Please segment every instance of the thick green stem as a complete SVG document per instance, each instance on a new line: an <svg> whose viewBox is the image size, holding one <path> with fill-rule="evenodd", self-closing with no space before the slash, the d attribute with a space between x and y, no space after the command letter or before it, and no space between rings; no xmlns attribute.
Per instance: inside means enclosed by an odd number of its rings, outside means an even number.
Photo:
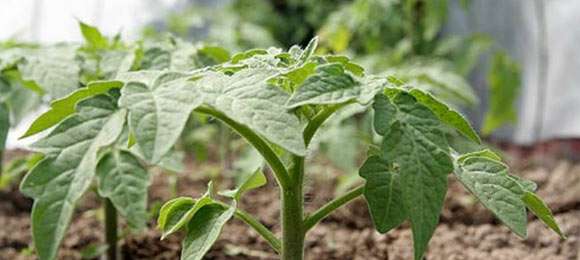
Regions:
<svg viewBox="0 0 580 260"><path fill-rule="evenodd" d="M336 198L325 205L319 209L310 216L304 221L304 231L307 232L319 222L326 217L335 210L355 199L362 195L364 190L364 186L362 185Z"/></svg>
<svg viewBox="0 0 580 260"><path fill-rule="evenodd" d="M194 111L210 115L220 120L228 125L249 142L264 158L268 163L275 175L276 179L281 187L287 187L290 183L288 173L285 166L280 159L267 142L247 127L236 122L222 113L208 107L199 107Z"/></svg>
<svg viewBox="0 0 580 260"><path fill-rule="evenodd" d="M293 158L294 164L291 170L291 178L293 182L291 186L282 190L281 198L282 202L282 244L282 255L281 259L286 260L302 260L304 256L304 246L305 234L303 226L304 212L303 186L304 164L304 157L294 156Z"/></svg>
<svg viewBox="0 0 580 260"><path fill-rule="evenodd" d="M118 225L117 216L117 212L115 208L110 199L104 198L105 220L105 227L106 243L108 247L107 250L107 260L114 260L118 259L117 254Z"/></svg>

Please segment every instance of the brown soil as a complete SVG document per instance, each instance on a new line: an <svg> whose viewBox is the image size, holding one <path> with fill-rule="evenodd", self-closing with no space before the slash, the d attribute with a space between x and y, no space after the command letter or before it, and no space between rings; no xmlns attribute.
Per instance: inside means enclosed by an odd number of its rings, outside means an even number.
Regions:
<svg viewBox="0 0 580 260"><path fill-rule="evenodd" d="M520 174L539 183L539 193L554 210L557 220L568 237L567 241L562 241L535 218L530 217L527 240L520 240L476 202L454 179L450 179L450 188L440 224L430 244L426 259L529 259L580 260L580 166L560 161L549 170L538 166L521 169ZM358 200L330 216L308 234L306 247L307 259L412 259L412 246L411 233L407 224L385 235L374 232L363 198ZM35 259L29 248L31 243L29 211L32 202L14 190L0 192L0 259ZM81 251L89 245L102 243L102 213L98 208L100 203L90 191L80 204L62 247L59 259L82 259ZM277 259L276 255L258 235L238 220L233 220L225 228L219 240L207 256L207 259ZM160 234L155 228L155 222L151 220L148 229L139 234L127 234L121 242L121 252L125 259L178 259L180 247L178 234L160 242ZM279 233L277 189L271 180L267 186L247 194L241 204L242 208L260 217L264 224ZM336 185L330 177L311 176L308 182L306 199L309 212L330 199ZM206 178L201 177L206 170L197 167L193 175L179 175L176 189L177 195L197 196L205 191ZM166 176L158 172L153 174L154 182L150 191L151 206L173 197ZM228 187L231 183L225 179L217 179L219 187Z"/></svg>

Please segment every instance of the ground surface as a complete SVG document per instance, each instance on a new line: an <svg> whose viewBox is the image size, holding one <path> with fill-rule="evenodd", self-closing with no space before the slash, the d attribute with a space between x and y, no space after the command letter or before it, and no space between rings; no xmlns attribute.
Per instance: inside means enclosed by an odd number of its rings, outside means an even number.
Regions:
<svg viewBox="0 0 580 260"><path fill-rule="evenodd" d="M430 244L426 259L500 259L526 259L580 260L580 166L561 161L549 167L528 166L517 166L520 175L533 180L539 184L539 194L544 197L553 210L560 225L569 238L563 242L534 218L530 218L528 240L521 240L498 223L490 213L475 203L472 197L466 194L454 179L450 179L450 188L440 224ZM363 199L359 199L347 207L340 210L324 221L307 236L307 259L412 259L411 233L407 224L383 236L374 231ZM31 240L29 212L32 202L13 190L0 192L0 259L35 259L28 248ZM90 245L102 242L102 212L96 209L100 204L94 195L89 194L80 204L60 253L60 259L80 259L82 251ZM226 226L219 240L206 259L276 259L274 252L270 250L260 237L241 222L234 220ZM128 234L121 244L121 251L125 259L178 259L180 247L178 235L159 241L160 235L154 228L154 221L150 221L149 228L140 234ZM267 186L247 194L240 206L249 212L259 215L263 223L279 232L278 219L277 190L272 181ZM329 176L311 176L308 182L307 191L308 211L317 208L330 198L336 185ZM204 192L206 180L200 176L204 169L195 169L193 174L179 176L176 191L177 195L196 196ZM174 196L165 174L156 173L150 194L151 206ZM221 180L220 187L228 186L228 180Z"/></svg>

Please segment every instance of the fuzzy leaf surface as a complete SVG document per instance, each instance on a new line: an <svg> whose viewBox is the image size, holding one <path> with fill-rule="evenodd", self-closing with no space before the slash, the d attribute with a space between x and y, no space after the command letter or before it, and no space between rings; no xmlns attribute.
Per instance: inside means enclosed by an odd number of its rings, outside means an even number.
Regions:
<svg viewBox="0 0 580 260"><path fill-rule="evenodd" d="M352 76L344 71L343 65L336 63L332 63L330 64L322 65L317 68L317 73L307 78L304 82L288 101L287 106L288 108L292 108L307 104L332 104L345 102L358 96L361 90L359 82Z"/></svg>
<svg viewBox="0 0 580 260"><path fill-rule="evenodd" d="M102 157L97 166L97 177L99 182L98 191L101 196L110 199L120 215L124 217L131 228L135 230L140 230L146 226L147 214L147 190L150 184L149 175L146 170L135 156L127 151L115 149Z"/></svg>
<svg viewBox="0 0 580 260"><path fill-rule="evenodd" d="M196 82L202 91L205 103L215 108L236 121L247 126L254 131L262 135L270 141L297 155L304 155L306 150L301 132L303 125L295 114L288 112L285 105L290 95L277 87L267 83L268 79L277 73L265 68L243 70L230 76L219 73L211 72Z"/></svg>
<svg viewBox="0 0 580 260"><path fill-rule="evenodd" d="M61 98L79 87L79 81L80 67L78 63L75 59L76 51L76 47L72 46L54 46L56 47L45 48L34 51L25 57L26 62L19 65L18 67L24 80L31 81L47 92L52 98Z"/></svg>
<svg viewBox="0 0 580 260"><path fill-rule="evenodd" d="M159 162L171 149L179 137L191 112L203 102L202 96L198 94L193 81L188 80L185 75L178 73L168 72L158 76L152 84L148 85L138 82L129 81L121 91L122 95L119 104L129 110L129 124L139 146L141 152L147 160L155 164Z"/></svg>
<svg viewBox="0 0 580 260"><path fill-rule="evenodd" d="M185 238L182 243L181 260L201 260L218 238L226 222L231 219L234 214L236 209L234 206L227 208L225 208L221 205L213 203L205 206L191 219L187 226L187 233Z"/></svg>
<svg viewBox="0 0 580 260"><path fill-rule="evenodd" d="M443 127L436 115L410 95L403 92L394 97L392 102L384 95L379 94L375 99L374 107L375 111L375 130L384 136L382 147L383 157L393 162L399 170L403 201L411 223L414 245L415 259L421 259L437 225L447 189L447 176L454 168L448 152L449 147L444 136Z"/></svg>
<svg viewBox="0 0 580 260"><path fill-rule="evenodd" d="M100 148L112 144L122 132L126 111L118 110L113 99L107 96L101 95L78 103L78 113L68 118L61 123L47 136L34 144L34 148L46 154L46 158L39 162L24 179L21 185L21 191L26 195L35 199L32 214L32 229L34 242L40 259L55 259L59 245L64 235L73 213L75 204L92 182L97 164L97 153Z"/></svg>
<svg viewBox="0 0 580 260"><path fill-rule="evenodd" d="M535 194L529 191L525 191L523 197L522 195L522 200L525 204L532 212L535 215L544 223L551 229L559 235L562 239L566 239L566 237L555 220L553 215L551 211L544 201Z"/></svg>
<svg viewBox="0 0 580 260"><path fill-rule="evenodd" d="M409 93L413 96L422 104L426 106L443 122L455 128L465 136L473 141L477 143L482 143L479 137L473 128L467 120L458 112L444 103L439 100L429 93L418 89L412 89Z"/></svg>
<svg viewBox="0 0 580 260"><path fill-rule="evenodd" d="M378 156L371 156L362 166L359 171L360 176L366 180L364 191L364 196L368 203L373 222L377 230L381 233L385 233L401 224L407 217L405 206L403 202L400 179L399 174L394 171L389 163Z"/></svg>
<svg viewBox="0 0 580 260"><path fill-rule="evenodd" d="M524 193L522 186L514 179L508 175L508 169L506 165L498 161L489 158L478 156L473 156L457 163L455 174L461 183L473 194L474 194L483 205L494 213L501 221L519 236L524 238L528 235L526 231L527 219L525 205L521 198Z"/></svg>
<svg viewBox="0 0 580 260"><path fill-rule="evenodd" d="M86 88L81 88L62 98L52 102L49 110L38 117L31 125L22 137L27 137L43 131L57 124L75 112L75 108L78 102L85 99L101 94L105 93L111 89L122 87L123 83L116 81L97 81L90 83Z"/></svg>

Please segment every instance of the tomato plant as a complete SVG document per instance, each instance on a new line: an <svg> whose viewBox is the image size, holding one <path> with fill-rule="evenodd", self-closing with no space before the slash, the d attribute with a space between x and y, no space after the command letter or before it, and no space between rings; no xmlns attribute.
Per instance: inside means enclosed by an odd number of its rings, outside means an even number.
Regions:
<svg viewBox="0 0 580 260"><path fill-rule="evenodd" d="M33 144L33 149L44 154L44 158L34 165L21 184L21 192L35 199L32 215L32 231L37 252L41 259L51 259L56 257L58 247L74 211L75 203L93 183L93 178L97 179L98 194L102 197L105 210L106 234L111 260L116 257L117 227L117 213L126 218L129 227L136 231L144 227L147 220L147 188L149 184L148 165L143 163L141 152L129 150L132 136L125 125L126 112L118 108L117 100L124 82L136 79L145 80L150 70L185 70L218 62L230 54L218 47L195 45L169 37L156 41L146 41L130 44L122 42L119 37L107 38L94 27L81 23L80 28L85 40L84 44L59 44L51 46L23 45L8 46L0 52L0 83L8 82L0 93L0 141L3 147L9 119L16 118L13 114L30 107L13 93L24 90L31 90L51 101L49 109L34 121L22 137L32 136L54 127L50 134ZM174 171L176 152L171 151L154 165ZM128 72L142 69L146 72Z"/></svg>
<svg viewBox="0 0 580 260"><path fill-rule="evenodd" d="M206 195L199 198L175 198L161 208L158 223L164 237L180 230L185 230L186 235L183 241L182 259L201 259L217 239L224 224L233 217L241 219L262 236L283 259L302 259L304 254L304 240L309 230L335 210L362 195L366 199L374 223L378 232L385 233L408 220L412 227L415 259L421 259L437 225L446 192L449 173L455 177L506 225L522 238L526 236L526 207L556 232L563 236L547 206L534 194L535 184L509 174L507 166L489 149L461 155L452 148L444 132L453 129L472 142L479 143L480 139L467 121L456 111L428 92L393 77L366 74L363 68L345 57L315 54L318 39L313 39L304 49L294 46L286 52L276 48L251 50L234 55L224 63L197 68L143 66L133 67L106 80L89 81L87 85L52 103L51 109L36 120L27 135L34 134L55 126L49 134L34 144L34 148L46 155L23 180L20 190L35 200L32 216L32 226L36 249L41 259L55 259L60 242L71 219L75 204L96 177L99 194L135 228L143 227L148 177L145 165L160 165L171 155L191 113L206 114L221 121L240 135L263 156L280 189L282 237L278 238L255 218L238 207L244 192L262 186L266 179L260 167L234 190L217 192L210 182ZM358 170L365 184L345 193L314 212L304 213L304 178L311 141L324 122L337 111L352 105L360 105L373 111L373 130L383 140L369 149L367 161Z"/></svg>

